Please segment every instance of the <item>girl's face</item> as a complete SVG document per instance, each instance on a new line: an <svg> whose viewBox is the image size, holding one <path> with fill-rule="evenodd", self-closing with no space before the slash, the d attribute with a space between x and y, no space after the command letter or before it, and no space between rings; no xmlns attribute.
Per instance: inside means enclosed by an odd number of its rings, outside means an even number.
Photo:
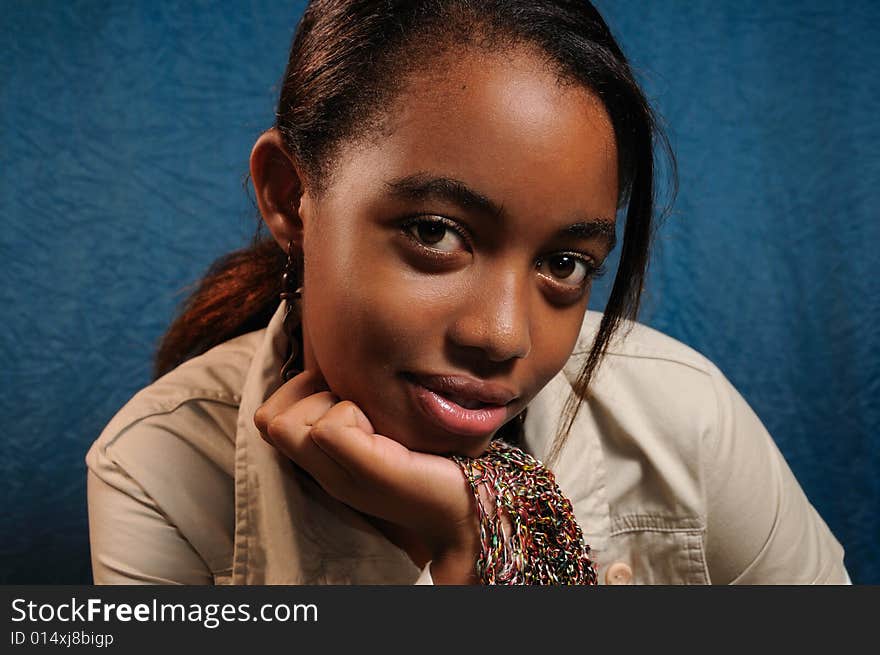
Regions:
<svg viewBox="0 0 880 655"><path fill-rule="evenodd" d="M612 126L602 103L580 85L562 86L537 57L524 52L491 56L470 54L431 76L413 79L388 113L386 129L341 151L327 189L316 199L305 190L300 206L304 268L303 320L307 367L319 367L333 393L360 406L377 431L419 451L480 455L496 430L515 417L564 365L576 342L590 294L590 273L601 265L612 247L618 190L616 149Z"/></svg>

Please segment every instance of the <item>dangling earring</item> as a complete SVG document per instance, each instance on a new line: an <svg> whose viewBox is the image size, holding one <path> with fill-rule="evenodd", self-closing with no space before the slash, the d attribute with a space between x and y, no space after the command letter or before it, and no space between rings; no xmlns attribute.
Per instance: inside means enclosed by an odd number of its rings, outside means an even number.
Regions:
<svg viewBox="0 0 880 655"><path fill-rule="evenodd" d="M288 353L286 361L281 370L281 377L282 383L286 382L298 373L295 365L299 352L298 344L294 334L294 329L300 320L300 313L299 302L302 296L303 286L298 284L297 268L294 256L293 240L288 242L287 258L282 275L282 290L280 294L280 299L287 302L283 322L283 326L288 339Z"/></svg>

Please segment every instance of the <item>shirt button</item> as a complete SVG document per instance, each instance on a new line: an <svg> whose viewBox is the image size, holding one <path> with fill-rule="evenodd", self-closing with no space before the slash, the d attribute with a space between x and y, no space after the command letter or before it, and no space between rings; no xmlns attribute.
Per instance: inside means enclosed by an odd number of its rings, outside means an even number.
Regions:
<svg viewBox="0 0 880 655"><path fill-rule="evenodd" d="M627 585L632 583L632 570L630 566L622 562L616 562L609 567L606 572L605 581L607 585Z"/></svg>

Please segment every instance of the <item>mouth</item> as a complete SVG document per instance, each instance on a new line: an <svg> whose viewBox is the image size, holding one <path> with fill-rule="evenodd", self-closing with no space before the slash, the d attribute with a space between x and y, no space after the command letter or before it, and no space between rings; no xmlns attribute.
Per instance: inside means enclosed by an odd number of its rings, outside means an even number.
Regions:
<svg viewBox="0 0 880 655"><path fill-rule="evenodd" d="M499 429L510 417L510 403L517 396L506 389L466 378L450 376L420 376L405 374L415 404L426 419L446 431L455 434L468 437L487 437Z"/></svg>

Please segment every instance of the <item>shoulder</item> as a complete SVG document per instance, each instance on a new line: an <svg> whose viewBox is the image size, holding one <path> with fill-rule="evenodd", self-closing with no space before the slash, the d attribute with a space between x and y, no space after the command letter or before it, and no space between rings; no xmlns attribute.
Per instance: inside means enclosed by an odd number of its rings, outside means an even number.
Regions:
<svg viewBox="0 0 880 655"><path fill-rule="evenodd" d="M683 343L643 324L628 323L621 325L591 381L589 396L581 408L570 438L583 439L593 434L602 447L612 531L657 530L699 532L704 528L707 509L704 487L707 452L716 443L722 422L719 411L723 394L735 393L718 368L705 356ZM578 344L562 373L572 387L587 357L602 314L588 312Z"/></svg>
<svg viewBox="0 0 880 655"><path fill-rule="evenodd" d="M701 375L714 375L718 368L705 356L696 350L676 339L642 323L623 321L608 347L607 353L612 359L619 358L638 360L651 359L667 363L673 368L686 367ZM572 357L574 361L583 360L589 352L602 317L601 312L587 311Z"/></svg>
<svg viewBox="0 0 880 655"><path fill-rule="evenodd" d="M112 489L158 510L194 547L212 567L222 567L228 558L233 526L235 441L241 390L254 353L262 335L262 330L229 340L182 364L136 393L114 416L91 446L86 456L87 468Z"/></svg>
<svg viewBox="0 0 880 655"><path fill-rule="evenodd" d="M713 362L689 346L644 324L632 323L621 326L598 369L571 436L588 443L594 436L601 447L610 524L610 542L606 557L628 563L638 581L651 583L694 582L796 583L843 580L842 548L807 499L760 419ZM589 351L602 314L591 312L586 317L581 335L563 375L573 385ZM790 553L800 554L793 565Z"/></svg>
<svg viewBox="0 0 880 655"><path fill-rule="evenodd" d="M206 444L200 443L207 427L211 440L220 437L234 444L235 426L228 424L228 418L237 411L246 374L262 331L257 331L229 340L182 364L137 392L112 418L93 445L90 451L122 450L127 443L138 438L137 426L148 425L174 432L187 444L201 450Z"/></svg>
<svg viewBox="0 0 880 655"><path fill-rule="evenodd" d="M664 442L691 451L695 445L695 437L712 431L718 420L719 396L734 391L717 366L703 354L674 338L641 323L626 322L621 325L608 347L591 383L591 394L597 407L605 405L608 409L627 416L630 423L642 419L641 435L650 424L650 431L660 430L666 435ZM576 346L563 371L565 378L573 387L588 355L602 315L597 312L588 312Z"/></svg>

